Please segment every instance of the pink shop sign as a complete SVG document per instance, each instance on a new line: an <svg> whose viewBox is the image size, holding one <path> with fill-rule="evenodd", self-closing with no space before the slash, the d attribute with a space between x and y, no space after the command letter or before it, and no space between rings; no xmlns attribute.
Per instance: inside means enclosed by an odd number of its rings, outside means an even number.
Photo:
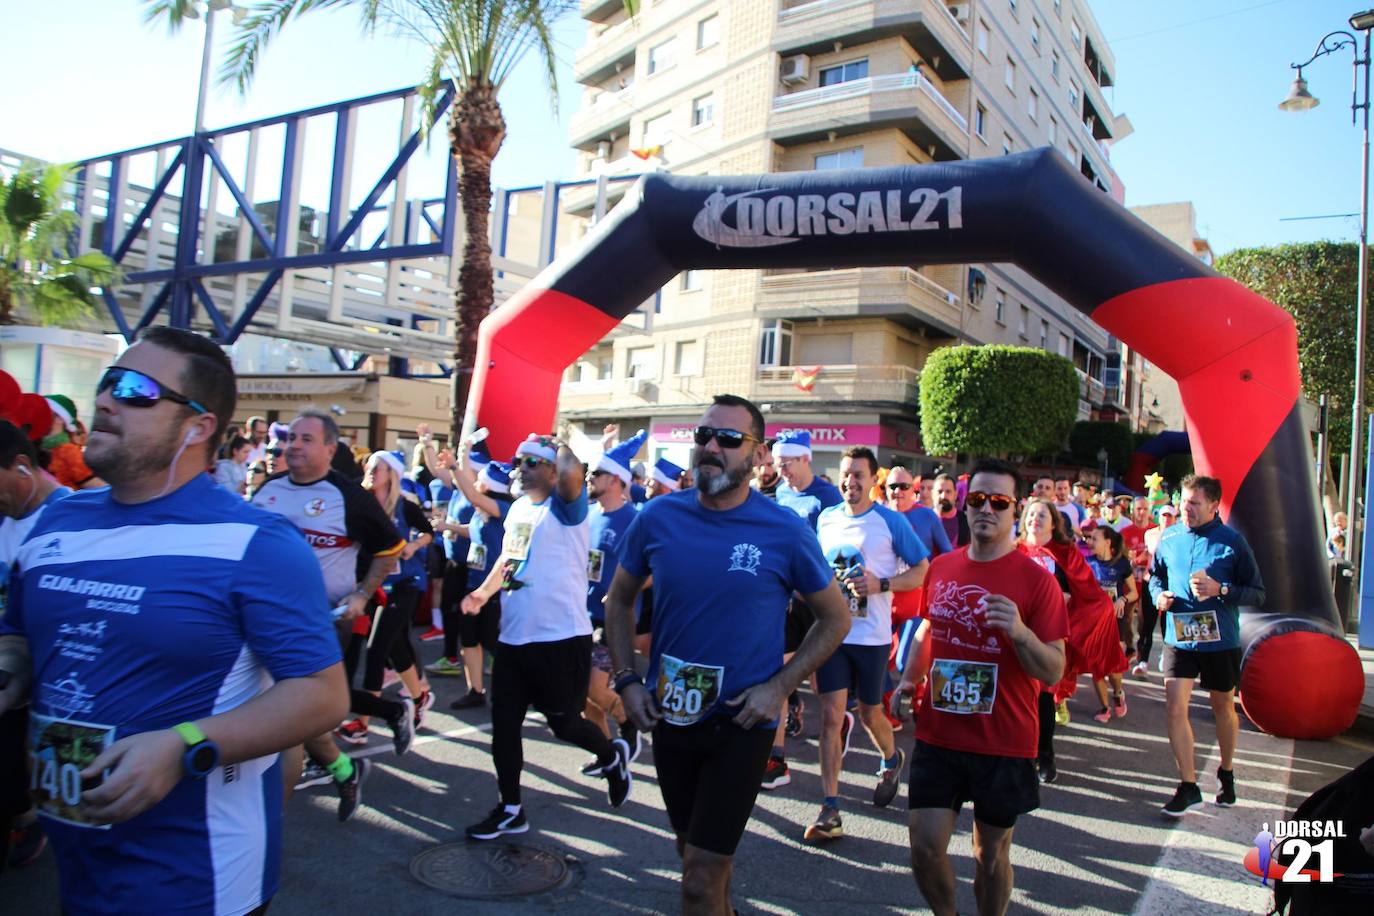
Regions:
<svg viewBox="0 0 1374 916"><path fill-rule="evenodd" d="M853 445L878 445L881 438L881 427L877 424L795 424L769 423L766 427L766 436L772 438L785 431L805 430L811 434L812 448L843 448ZM661 443L676 443L691 444L694 425L680 424L654 424L651 428L651 436Z"/></svg>

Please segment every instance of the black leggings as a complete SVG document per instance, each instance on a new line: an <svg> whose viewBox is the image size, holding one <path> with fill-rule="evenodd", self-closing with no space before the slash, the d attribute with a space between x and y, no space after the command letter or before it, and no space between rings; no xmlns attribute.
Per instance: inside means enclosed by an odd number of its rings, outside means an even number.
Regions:
<svg viewBox="0 0 1374 916"><path fill-rule="evenodd" d="M374 634L366 654L363 684L364 690L375 691L382 689L385 669L388 664L398 673L415 665L415 659L409 638L410 624L423 594L415 584L407 582L397 584L393 587L388 605L375 611L381 618L374 617Z"/></svg>
<svg viewBox="0 0 1374 916"><path fill-rule="evenodd" d="M467 585L469 570L465 563L449 560L446 564L442 585L440 600L440 606L444 631L444 639L443 656L455 660L459 653L459 644L462 615L460 607L461 602L468 592Z"/></svg>
<svg viewBox="0 0 1374 916"><path fill-rule="evenodd" d="M1148 663L1154 640L1154 633L1159 613L1148 593L1148 588L1144 588L1141 601L1139 603L1141 616L1137 641L1137 653L1139 662Z"/></svg>
<svg viewBox="0 0 1374 916"><path fill-rule="evenodd" d="M350 712L357 715L383 718L390 722L404 713L404 704L398 701L375 696L364 690L359 690L352 687L357 668L365 647L366 637L358 634L348 634L348 641L343 648L343 658L345 667L346 681L349 686L350 702ZM339 630L342 640L345 631Z"/></svg>
<svg viewBox="0 0 1374 916"><path fill-rule="evenodd" d="M1053 741L1055 726L1055 716L1056 704L1052 694L1046 690L1039 693L1037 706L1039 726L1038 755L1041 761L1049 763L1054 762L1054 752Z"/></svg>
<svg viewBox="0 0 1374 916"><path fill-rule="evenodd" d="M545 715L555 736L593 753L603 765L615 759L612 747L603 731L583 717L590 672L592 641L590 635L555 641L512 645L498 641L491 681L492 752L502 804L520 805L520 778L523 765L521 730L525 714L531 705Z"/></svg>

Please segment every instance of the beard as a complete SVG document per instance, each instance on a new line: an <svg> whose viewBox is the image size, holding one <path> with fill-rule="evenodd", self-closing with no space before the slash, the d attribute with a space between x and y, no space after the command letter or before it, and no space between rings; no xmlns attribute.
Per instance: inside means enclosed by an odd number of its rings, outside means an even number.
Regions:
<svg viewBox="0 0 1374 916"><path fill-rule="evenodd" d="M954 509L954 505L952 501L945 499L941 499L938 505L939 511L943 514L948 514Z"/></svg>
<svg viewBox="0 0 1374 916"><path fill-rule="evenodd" d="M91 471L108 483L119 484L137 480L143 476L166 471L170 466L179 444L179 429L171 425L159 439L132 442L121 434L117 440L108 443L102 436L87 444L83 457Z"/></svg>
<svg viewBox="0 0 1374 916"><path fill-rule="evenodd" d="M752 470L743 459L736 467L730 467L711 456L699 455L693 466L693 474L698 492L708 496L718 496L746 483ZM705 475L700 471L705 467L719 468L719 473Z"/></svg>

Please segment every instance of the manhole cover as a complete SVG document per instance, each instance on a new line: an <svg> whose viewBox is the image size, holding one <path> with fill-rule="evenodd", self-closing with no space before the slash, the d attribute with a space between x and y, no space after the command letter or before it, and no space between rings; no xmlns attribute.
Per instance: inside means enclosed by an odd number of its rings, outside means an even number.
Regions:
<svg viewBox="0 0 1374 916"><path fill-rule="evenodd" d="M410 872L420 882L446 893L466 898L491 899L540 893L555 888L568 875L568 866L560 854L539 847L508 842L475 844L459 843L442 845L425 851L411 861Z"/></svg>

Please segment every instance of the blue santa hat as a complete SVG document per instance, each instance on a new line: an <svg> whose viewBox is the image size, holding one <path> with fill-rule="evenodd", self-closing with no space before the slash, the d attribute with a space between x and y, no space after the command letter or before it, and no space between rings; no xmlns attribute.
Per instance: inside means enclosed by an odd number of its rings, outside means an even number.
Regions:
<svg viewBox="0 0 1374 916"><path fill-rule="evenodd" d="M641 428L637 433L616 446L603 453L598 459L594 470L608 472L618 477L628 486L631 482L633 477L631 466L634 458L648 437L647 431Z"/></svg>
<svg viewBox="0 0 1374 916"><path fill-rule="evenodd" d="M531 456L545 460L551 463L555 463L557 456L557 445L551 437L531 433L517 448L516 455L517 459L523 456Z"/></svg>
<svg viewBox="0 0 1374 916"><path fill-rule="evenodd" d="M510 492L512 465L496 461L486 463L479 477L479 482L484 483L489 491L506 494Z"/></svg>
<svg viewBox="0 0 1374 916"><path fill-rule="evenodd" d="M779 434L773 447L772 454L776 458L805 457L809 459L812 455L810 433L806 430L789 430Z"/></svg>
<svg viewBox="0 0 1374 916"><path fill-rule="evenodd" d="M653 467L653 479L672 491L680 488L679 479L685 471L665 458L658 458Z"/></svg>
<svg viewBox="0 0 1374 916"><path fill-rule="evenodd" d="M372 466L380 462L388 465L397 478L403 478L405 473L404 455L398 451L390 451L380 450L373 453L368 460L368 465Z"/></svg>

